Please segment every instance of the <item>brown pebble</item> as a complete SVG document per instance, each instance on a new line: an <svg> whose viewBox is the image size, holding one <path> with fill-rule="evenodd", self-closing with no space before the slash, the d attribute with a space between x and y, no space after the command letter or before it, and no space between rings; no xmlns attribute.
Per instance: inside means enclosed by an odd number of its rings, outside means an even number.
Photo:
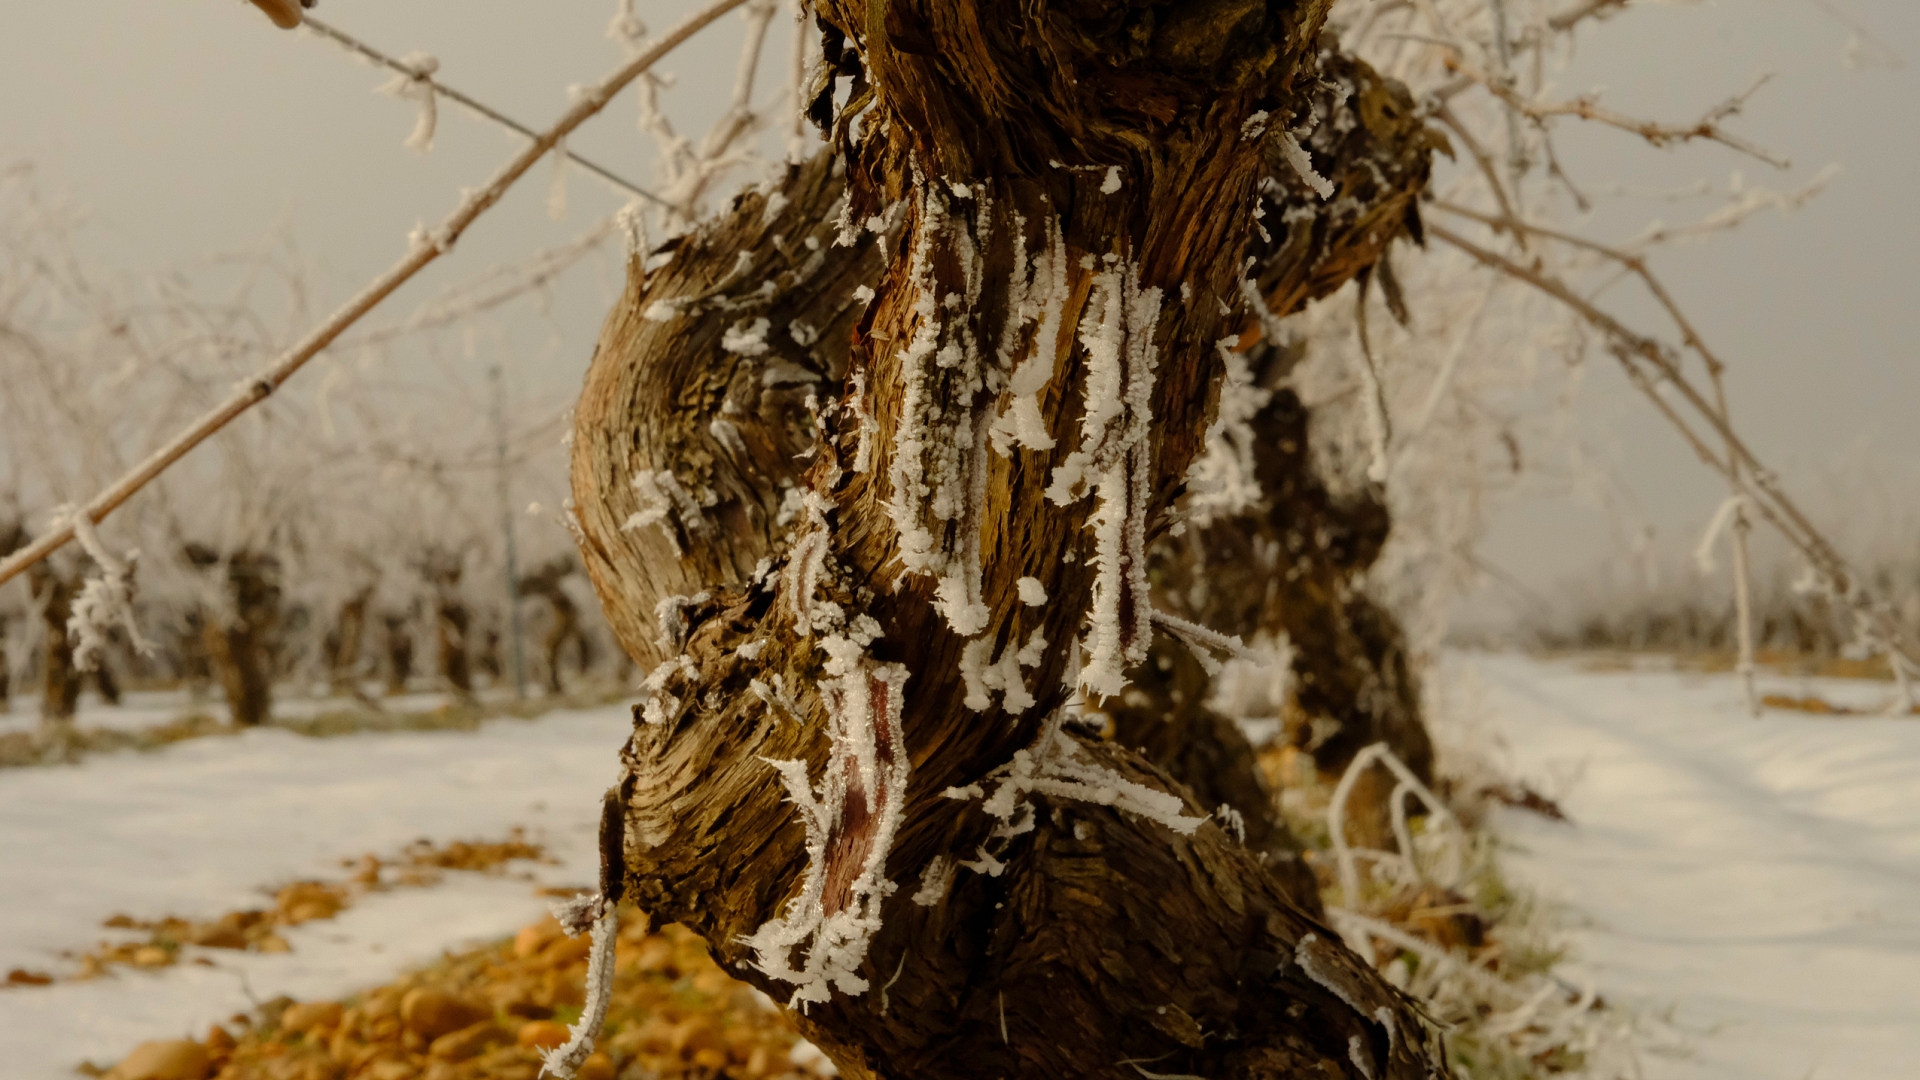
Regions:
<svg viewBox="0 0 1920 1080"><path fill-rule="evenodd" d="M489 1019L483 1019L457 1031L440 1036L432 1041L429 1052L433 1058L449 1061L462 1061L475 1056L492 1046L504 1044L508 1041L508 1035Z"/></svg>
<svg viewBox="0 0 1920 1080"><path fill-rule="evenodd" d="M575 1074L576 1080L614 1080L616 1072L612 1059L606 1053L596 1052L585 1059Z"/></svg>
<svg viewBox="0 0 1920 1080"><path fill-rule="evenodd" d="M556 920L549 917L540 922L528 925L520 930L516 935L513 946L514 955L522 959L526 959L536 954L550 943L566 936Z"/></svg>
<svg viewBox="0 0 1920 1080"><path fill-rule="evenodd" d="M206 1050L199 1043L189 1040L145 1042L107 1073L110 1080L205 1080L212 1073L212 1061Z"/></svg>
<svg viewBox="0 0 1920 1080"><path fill-rule="evenodd" d="M281 1029L290 1033L311 1031L321 1029L330 1029L338 1024L344 1014L344 1008L339 1002L324 1001L298 1003L287 1008L280 1018Z"/></svg>
<svg viewBox="0 0 1920 1080"><path fill-rule="evenodd" d="M135 950L131 958L133 964L140 967L162 967L172 963L173 955L165 949L158 946L149 945L141 947Z"/></svg>
<svg viewBox="0 0 1920 1080"><path fill-rule="evenodd" d="M292 951L289 943L283 938L277 934L269 933L259 939L255 944L255 948L262 953L287 953Z"/></svg>
<svg viewBox="0 0 1920 1080"><path fill-rule="evenodd" d="M486 1017L486 1011L471 1003L435 988L421 987L408 992L402 1000L400 1009L402 1021L407 1029L428 1041L469 1026Z"/></svg>
<svg viewBox="0 0 1920 1080"><path fill-rule="evenodd" d="M520 1027L516 1040L520 1046L541 1049L548 1049L564 1045L571 1037L569 1029L565 1026L550 1020L534 1020Z"/></svg>

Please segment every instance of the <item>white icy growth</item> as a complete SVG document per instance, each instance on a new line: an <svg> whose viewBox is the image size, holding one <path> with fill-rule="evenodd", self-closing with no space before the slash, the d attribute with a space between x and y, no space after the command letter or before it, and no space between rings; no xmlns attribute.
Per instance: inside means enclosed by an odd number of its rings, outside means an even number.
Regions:
<svg viewBox="0 0 1920 1080"><path fill-rule="evenodd" d="M1271 391L1255 386L1244 354L1233 349L1234 339L1223 339L1216 345L1226 367L1220 386L1216 418L1207 433L1203 452L1188 469L1186 518L1202 527L1243 514L1261 503L1263 493L1255 471L1252 418L1271 401Z"/></svg>
<svg viewBox="0 0 1920 1080"><path fill-rule="evenodd" d="M1315 171L1310 155L1301 145L1295 133L1284 131L1279 134L1283 155L1303 181L1324 200L1332 197L1336 191L1333 184Z"/></svg>
<svg viewBox="0 0 1920 1080"><path fill-rule="evenodd" d="M681 706L681 699L665 690L665 685L675 674L684 672L691 679L698 679L699 668L690 658L682 655L656 666L643 681L641 687L647 693L642 709L642 721L651 725L662 723Z"/></svg>
<svg viewBox="0 0 1920 1080"><path fill-rule="evenodd" d="M106 649L108 636L116 625L125 628L132 646L143 656L152 656L154 647L139 631L132 608L134 567L139 557L138 550L128 552L124 561L107 549L97 536L90 516L85 510L71 510L68 515L75 537L100 569L102 574L87 579L79 596L73 602L66 630L74 646L73 660L80 671L94 671Z"/></svg>
<svg viewBox="0 0 1920 1080"><path fill-rule="evenodd" d="M998 782L981 807L999 822L988 841L1021 835L1034 827L1034 809L1024 796L1035 793L1055 798L1107 806L1152 820L1181 835L1190 835L1207 819L1184 814L1185 803L1177 796L1127 779L1112 770L1082 759L1080 744L1063 733L1065 710L1050 716L1033 746L1016 752L1012 761L988 774L987 783ZM958 864L996 878L1005 865L981 846L977 860ZM976 784L961 788L949 788L942 794L949 799L963 800L982 797L983 786Z"/></svg>
<svg viewBox="0 0 1920 1080"><path fill-rule="evenodd" d="M1124 669L1145 659L1150 637L1145 533L1151 481L1151 399L1158 359L1154 336L1162 303L1160 289L1140 287L1138 267L1109 255L1110 268L1096 273L1079 337L1086 350L1088 368L1081 445L1053 473L1046 497L1058 505L1069 505L1092 491L1099 503L1089 522L1095 533L1095 575L1086 661L1078 679L1085 692L1102 697L1116 695L1125 687Z"/></svg>
<svg viewBox="0 0 1920 1080"><path fill-rule="evenodd" d="M1007 365L1027 326L1033 326L1031 342L1009 378L1010 401L991 426L990 437L996 451L1007 457L1015 445L1046 451L1055 447L1039 407L1039 396L1053 376L1059 350L1062 321L1071 290L1067 253L1058 218L1049 218L1044 248L1030 258L1022 246L1016 246L1008 300L1007 324L1000 347L1001 365Z"/></svg>
<svg viewBox="0 0 1920 1080"><path fill-rule="evenodd" d="M437 125L437 92L431 80L439 67L438 59L427 53L416 51L409 53L398 61L412 74L399 76L378 88L378 92L418 103L418 113L415 127L405 142L407 148L421 154L432 151Z"/></svg>
<svg viewBox="0 0 1920 1080"><path fill-rule="evenodd" d="M770 320L765 317L760 317L751 321L741 320L724 332L721 346L728 352L747 357L762 355L768 352L767 334L770 328Z"/></svg>
<svg viewBox="0 0 1920 1080"><path fill-rule="evenodd" d="M683 610L706 602L712 598L708 592L703 591L690 596L675 595L664 598L655 607L656 621L660 632L659 643L664 650L679 652L684 647L689 629L689 623Z"/></svg>
<svg viewBox="0 0 1920 1080"><path fill-rule="evenodd" d="M914 903L923 907L931 907L940 903L948 893L958 868L955 863L944 855L936 855L922 871L920 888L911 898Z"/></svg>
<svg viewBox="0 0 1920 1080"><path fill-rule="evenodd" d="M1036 700L1025 685L1020 668L1038 666L1047 643L1037 627L1025 646L1016 650L1010 643L995 660L988 661L994 643L992 636L983 636L968 642L963 649L960 670L967 693L963 703L972 711L984 711L992 706L992 693L999 692L1003 695L1002 705L1006 712L1016 715L1024 713Z"/></svg>
<svg viewBox="0 0 1920 1080"><path fill-rule="evenodd" d="M951 218L940 186L916 179L920 221L907 273L917 296L912 312L914 331L900 357L902 402L889 469L889 512L897 531L901 560L908 572L936 577L936 605L955 632L970 638L986 627L989 613L981 594L980 532L986 482L987 416L974 402L988 386L988 371L971 317L978 307L984 272L982 252L991 233L992 207L984 192L977 197L978 238L968 220ZM935 268L937 245L961 273L960 291L947 291Z"/></svg>
<svg viewBox="0 0 1920 1080"><path fill-rule="evenodd" d="M588 898L588 905L599 908L599 915L591 921L591 947L586 982L587 995L579 1018L571 1028L569 1042L543 1053L543 1072L565 1080L571 1080L594 1049L594 1040L603 1025L610 1002L614 972L618 925L617 907L596 896ZM574 905L556 905L555 913L570 936L577 936L584 928L585 911Z"/></svg>
<svg viewBox="0 0 1920 1080"><path fill-rule="evenodd" d="M785 917L772 919L742 941L756 952L755 965L767 976L795 985L789 1007L828 1001L834 989L853 996L865 992L870 984L856 973L880 924L882 903L897 887L885 877L885 863L903 813L910 764L900 724L907 670L898 664L875 665L864 657L864 645L838 635L823 642L832 676L820 685L832 746L826 772L817 786L809 780L805 761L768 761L778 772L807 832L808 865L800 893L787 906ZM859 859L858 872L842 893L827 895L830 858Z"/></svg>
<svg viewBox="0 0 1920 1080"><path fill-rule="evenodd" d="M1099 190L1104 194L1112 194L1118 192L1122 186L1121 169L1117 166L1110 166Z"/></svg>
<svg viewBox="0 0 1920 1080"><path fill-rule="evenodd" d="M1039 580L1030 576L1017 579L1016 587L1022 603L1027 606L1038 606L1044 604L1048 598L1045 588Z"/></svg>
<svg viewBox="0 0 1920 1080"><path fill-rule="evenodd" d="M1258 110L1248 116L1242 125L1240 134L1243 140L1257 139L1265 132L1270 115L1267 110Z"/></svg>
<svg viewBox="0 0 1920 1080"><path fill-rule="evenodd" d="M658 527L677 557L684 554L680 531L690 534L704 530L706 523L699 503L689 494L670 470L661 470L655 473L640 472L635 474L631 484L639 497L640 508L621 525L622 531L631 531L651 525Z"/></svg>

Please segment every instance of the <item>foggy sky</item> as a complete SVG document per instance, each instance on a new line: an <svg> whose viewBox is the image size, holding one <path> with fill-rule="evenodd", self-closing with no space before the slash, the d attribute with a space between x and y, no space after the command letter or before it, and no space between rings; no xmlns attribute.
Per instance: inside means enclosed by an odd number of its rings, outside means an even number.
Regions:
<svg viewBox="0 0 1920 1080"><path fill-rule="evenodd" d="M1576 60L1557 82L1565 95L1604 87L1606 104L1629 113L1689 120L1767 70L1778 76L1730 127L1794 161L1784 174L1715 145L1656 152L1617 132L1561 129L1563 164L1584 186L1658 189L1707 179L1723 190L1736 169L1751 183L1787 190L1836 161L1846 169L1827 194L1792 216L1763 215L1736 232L1662 255L1655 264L1732 366L1729 384L1737 421L1758 453L1797 485L1819 484L1819 469L1842 460L1877 463L1908 485L1920 471L1920 368L1913 348L1920 322L1920 16L1914 0L1834 0L1907 61L1901 70L1850 70L1842 64L1848 31L1807 0L1745 0L1733 4L1651 7L1582 31ZM518 147L515 138L444 109L435 152L423 158L401 147L414 122L412 106L369 92L386 78L323 43L277 30L239 0L10 0L0 31L0 166L33 161L42 191L68 199L91 217L84 257L134 276L285 236L319 272L317 307L330 308L399 256L415 223L436 221ZM442 61L438 76L538 128L567 106L566 87L600 78L621 56L603 36L611 0L324 0L316 14L397 54L424 48ZM1579 406L1585 444L1610 463L1622 489L1672 550L1689 548L1723 491L1617 373L1597 364ZM521 400L564 403L573 396L617 281L604 265L575 274L547 319L515 326L464 371L426 365L390 372L394 392L432 401L435 379L471 380L499 360ZM532 177L384 313L397 316L442 284L564 242L626 200L575 173L565 221L547 217L545 177ZM1482 553L1524 581L1542 587L1615 555L1618 533L1595 501L1545 492L1504 507ZM721 109L733 78L737 17L729 16L664 65L681 78L667 103L684 130L699 132ZM643 183L656 180L651 147L623 102L572 139L572 147ZM1626 238L1654 217L1678 224L1710 212L1715 200L1630 199L1581 226L1590 236ZM658 30L694 5L680 0L640 0L641 15ZM766 77L785 79L791 22L777 18Z"/></svg>

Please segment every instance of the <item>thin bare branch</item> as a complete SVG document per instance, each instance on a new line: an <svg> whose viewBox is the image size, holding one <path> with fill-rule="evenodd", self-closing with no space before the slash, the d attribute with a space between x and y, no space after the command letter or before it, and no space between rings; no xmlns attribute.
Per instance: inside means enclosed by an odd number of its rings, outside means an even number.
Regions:
<svg viewBox="0 0 1920 1080"><path fill-rule="evenodd" d="M1750 141L1726 132L1719 123L1740 111L1750 97L1771 79L1770 75L1761 76L1745 90L1716 105L1691 124L1665 124L1631 117L1599 106L1590 95L1566 101L1538 101L1526 99L1503 80L1467 62L1457 50L1450 50L1445 62L1447 68L1480 85L1515 110L1538 121L1558 116L1573 116L1610 126L1638 136L1654 146L1663 147L1700 139L1717 142L1779 168L1790 168L1791 162Z"/></svg>
<svg viewBox="0 0 1920 1080"><path fill-rule="evenodd" d="M1575 292L1567 284L1540 267L1521 265L1438 224L1428 223L1428 234L1458 249L1489 268L1526 283L1562 302L1608 338L1608 351L1620 361L1630 380L1674 426L1703 462L1720 475L1831 584L1837 598L1852 608L1899 663L1920 664L1920 650L1888 610L1865 593L1858 575L1741 440L1726 416L1723 394L1719 403L1710 402L1684 375L1677 356L1662 342L1638 333ZM1726 456L1716 452L1659 388L1671 386L1686 405L1726 445ZM1588 241L1576 241L1589 249L1620 259L1635 259ZM1536 235L1549 236L1546 230L1535 230ZM1709 355L1702 344L1696 351Z"/></svg>
<svg viewBox="0 0 1920 1080"><path fill-rule="evenodd" d="M581 96L558 121L500 170L486 186L470 194L435 231L417 235L407 254L277 360L248 379L226 399L82 507L89 520L97 524L199 444L270 395L341 334L429 264L448 252L471 224L500 201L507 191L570 133L606 107L619 92L692 35L747 0L719 0L692 15ZM53 527L30 545L0 563L0 584L8 581L73 539L72 521Z"/></svg>
<svg viewBox="0 0 1920 1080"><path fill-rule="evenodd" d="M538 132L378 49L307 14L302 25L316 34L367 60L421 84L441 96L462 106L478 116L532 140L540 138ZM562 146L561 151L566 158L615 187L662 206L668 205L663 198L636 185L592 161Z"/></svg>

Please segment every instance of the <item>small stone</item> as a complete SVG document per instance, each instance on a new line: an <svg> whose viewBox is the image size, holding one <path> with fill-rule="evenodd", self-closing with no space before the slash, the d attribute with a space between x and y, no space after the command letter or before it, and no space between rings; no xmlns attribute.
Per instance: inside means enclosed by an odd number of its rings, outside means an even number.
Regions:
<svg viewBox="0 0 1920 1080"><path fill-rule="evenodd" d="M499 1045L508 1041L508 1035L489 1019L483 1019L459 1030L441 1036L432 1041L429 1052L433 1058L449 1061L463 1061L475 1056L494 1045Z"/></svg>
<svg viewBox="0 0 1920 1080"><path fill-rule="evenodd" d="M534 956L550 943L566 936L557 921L549 917L539 922L523 927L516 935L513 946L514 953L518 958L524 959Z"/></svg>
<svg viewBox="0 0 1920 1080"><path fill-rule="evenodd" d="M212 1059L201 1045L191 1040L169 1040L144 1043L106 1074L112 1080L205 1080L212 1072Z"/></svg>
<svg viewBox="0 0 1920 1080"><path fill-rule="evenodd" d="M720 1053L724 1065L726 1045L720 1028L710 1020L703 1017L693 1017L674 1027L670 1043L672 1051L683 1058L691 1058L703 1049Z"/></svg>
<svg viewBox="0 0 1920 1080"><path fill-rule="evenodd" d="M386 1058L371 1063L357 1074L356 1080L412 1080L417 1074L415 1067L408 1061L396 1058Z"/></svg>
<svg viewBox="0 0 1920 1080"><path fill-rule="evenodd" d="M169 951L158 946L149 945L138 948L134 951L131 958L133 964L140 967L153 968L166 966L172 962L173 956Z"/></svg>
<svg viewBox="0 0 1920 1080"><path fill-rule="evenodd" d="M563 1045L571 1039L570 1030L565 1026L550 1020L535 1020L521 1026L516 1040L520 1046L539 1049L549 1049Z"/></svg>
<svg viewBox="0 0 1920 1080"><path fill-rule="evenodd" d="M5 980L8 985L22 985L41 986L51 984L54 980L50 974L16 968L9 971Z"/></svg>
<svg viewBox="0 0 1920 1080"><path fill-rule="evenodd" d="M292 951L289 943L278 934L268 933L257 940L254 944L254 948L260 953L287 953Z"/></svg>
<svg viewBox="0 0 1920 1080"><path fill-rule="evenodd" d="M402 1021L406 1028L429 1042L439 1037L467 1027L486 1017L486 1010L438 989L422 987L408 992L402 1000L400 1009Z"/></svg>
<svg viewBox="0 0 1920 1080"><path fill-rule="evenodd" d="M289 1007L282 1015L280 1022L281 1030L291 1033L304 1032L322 1029L329 1029L337 1025L344 1014L344 1007L338 1002L324 1001L299 1003Z"/></svg>
<svg viewBox="0 0 1920 1080"><path fill-rule="evenodd" d="M196 924L188 936L189 942L200 947L230 949L245 949L248 944L248 939L243 929L223 921L219 923Z"/></svg>

